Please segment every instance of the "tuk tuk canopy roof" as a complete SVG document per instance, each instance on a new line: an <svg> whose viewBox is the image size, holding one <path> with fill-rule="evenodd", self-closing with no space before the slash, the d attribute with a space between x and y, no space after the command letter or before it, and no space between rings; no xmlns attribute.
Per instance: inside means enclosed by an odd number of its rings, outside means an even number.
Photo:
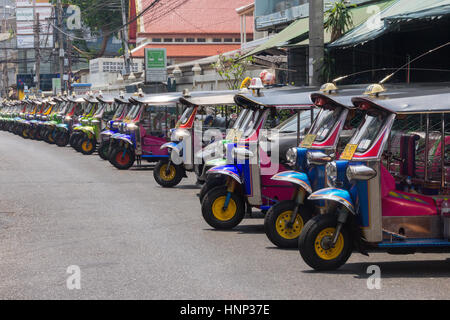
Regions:
<svg viewBox="0 0 450 320"><path fill-rule="evenodd" d="M133 102L130 99L132 98L133 94L129 93L127 93L122 95L116 96L114 97L114 101L119 103L126 104L130 104Z"/></svg>
<svg viewBox="0 0 450 320"><path fill-rule="evenodd" d="M155 105L161 105L176 104L179 100L183 93L179 92L175 92L177 93L168 93L150 94L146 94L141 96L132 94L129 99L132 102L136 102L142 104Z"/></svg>
<svg viewBox="0 0 450 320"><path fill-rule="evenodd" d="M81 103L86 102L86 100L87 96L77 95L76 97L72 96L68 97L68 101L77 103Z"/></svg>
<svg viewBox="0 0 450 320"><path fill-rule="evenodd" d="M185 105L196 106L203 106L226 105L235 105L234 96L240 92L236 90L229 90L227 91L222 91L200 92L193 92L188 96L184 96L180 98L180 103Z"/></svg>
<svg viewBox="0 0 450 320"><path fill-rule="evenodd" d="M403 92L390 95L389 94L385 95L383 94L378 97L367 96L365 97L354 97L352 100L355 106L357 107L364 103L368 103L373 106L383 109L391 113L400 114L441 113L450 113L450 87L440 87L442 88L407 89Z"/></svg>
<svg viewBox="0 0 450 320"><path fill-rule="evenodd" d="M109 94L101 94L96 97L98 101L102 102L103 103L110 103L108 104L114 103L115 99L115 95Z"/></svg>
<svg viewBox="0 0 450 320"><path fill-rule="evenodd" d="M352 85L339 87L337 92L331 94L320 92L318 87L308 87L294 88L290 87L278 89L274 89L263 91L263 95L259 96L254 96L251 94L240 94L235 97L236 102L241 105L256 105L268 107L299 109L308 109L314 105L311 98L312 94L320 94L335 101L337 103L349 107L353 107L351 100L351 98L362 94L367 85Z"/></svg>

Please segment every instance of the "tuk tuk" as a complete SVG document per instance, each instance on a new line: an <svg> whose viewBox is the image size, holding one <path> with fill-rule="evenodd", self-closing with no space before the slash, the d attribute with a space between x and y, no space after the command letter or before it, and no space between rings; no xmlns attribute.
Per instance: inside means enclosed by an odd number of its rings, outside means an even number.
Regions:
<svg viewBox="0 0 450 320"><path fill-rule="evenodd" d="M60 115L62 119L62 123L58 124L56 127L55 141L56 145L60 147L64 147L72 141L72 145L74 140L70 141L74 127L78 125L80 120L80 116L84 113L85 106L87 104L83 96L78 96L72 93L72 96L67 97L67 102L65 113Z"/></svg>
<svg viewBox="0 0 450 320"><path fill-rule="evenodd" d="M389 95L381 85L373 85L366 90L367 97L353 97L354 106L365 113L364 119L337 161L329 162L326 167L327 180L330 187L312 193L308 199L327 201L327 206L323 213L311 219L305 226L299 238L299 248L301 256L310 267L317 270L328 270L337 269L345 263L353 251L357 250L366 255L373 250L397 254L408 254L418 252L450 252L450 224L449 179L450 175L449 150L450 89L417 88Z"/></svg>
<svg viewBox="0 0 450 320"><path fill-rule="evenodd" d="M170 157L168 158L159 160L153 172L154 179L161 187L173 187L179 184L187 172L195 172L197 176L197 180L201 182L201 178L204 165L203 156L198 157L198 153L204 148L216 142L221 146L226 133L226 131L230 124L234 124L232 113L237 114L238 108L233 100L238 91L227 90L229 91L195 92L194 96L190 93L185 91L179 101L185 110L180 120L171 132L171 142L165 144L160 148L164 150L169 150ZM232 138L227 136L226 140Z"/></svg>
<svg viewBox="0 0 450 320"><path fill-rule="evenodd" d="M100 134L99 140L98 153L101 159L105 160L109 160L110 146L110 140L111 136L119 132L119 124L124 121L127 115L132 109L132 104L129 99L131 98L131 94L126 94L122 92L118 96L112 97L113 102L117 104L117 108L113 117L111 120L106 122L106 127Z"/></svg>
<svg viewBox="0 0 450 320"><path fill-rule="evenodd" d="M264 219L265 232L270 241L277 246L283 248L298 248L298 238L305 223L313 217L321 207L306 199L313 191L322 189L326 187L325 165L335 159L336 155L340 153L348 142L359 124L360 119L351 100L354 96L363 93L363 88L339 89L332 83L323 85L319 93L311 93L311 99L320 110L308 133L303 139L299 147L290 148L286 155L288 162L287 166L294 170L280 172L272 177L272 181L282 181L290 183L294 186L295 191L291 199L280 201L270 208Z"/></svg>
<svg viewBox="0 0 450 320"><path fill-rule="evenodd" d="M88 116L81 121L82 125L75 129L80 134L78 151L85 155L89 155L96 151L97 146L101 141L101 133L113 117L118 106L115 102L113 95L105 95L100 92L96 97L97 102L93 101L91 97L87 98L87 102L94 105L98 103L94 114L90 117ZM119 113L123 113L123 108L121 108Z"/></svg>
<svg viewBox="0 0 450 320"><path fill-rule="evenodd" d="M43 138L47 143L51 144L55 144L56 130L56 126L62 122L62 115L67 106L67 102L61 95L54 97L53 96L53 100L56 104L51 114L48 116L48 120L45 124L44 134L42 134Z"/></svg>
<svg viewBox="0 0 450 320"><path fill-rule="evenodd" d="M91 143L89 140L85 141L86 135L84 128L89 127L90 122L99 108L99 102L96 97L92 92L90 92L82 98L85 100L84 106L85 106L83 114L79 119L79 123L73 127L73 131L70 138L69 143L76 151L89 154L95 151L95 144ZM84 146L85 150L82 150Z"/></svg>
<svg viewBox="0 0 450 320"><path fill-rule="evenodd" d="M206 182L210 189L204 191L202 202L202 215L206 222L215 229L232 229L242 221L246 212L245 207L249 208L254 207L260 208L263 212L267 210L278 201L287 200L292 198L294 190L290 183L269 180L277 172L286 171L284 154L276 154L276 149L283 149L282 143L290 147L296 145L304 132L308 130L315 115L314 106L310 99L311 88L291 89L293 88L268 90L262 93L260 88L254 90L254 94L239 94L234 97L236 104L250 110L244 122L245 131L236 143L229 143L226 147L226 154L227 164L213 167L206 172L214 182ZM301 127L293 139L279 140L269 135L266 139L280 143L274 150L264 150L260 141L264 129L272 129L288 118L300 119L296 125Z"/></svg>
<svg viewBox="0 0 450 320"><path fill-rule="evenodd" d="M156 162L161 159L169 157L167 150L161 150L161 146L168 142L170 129L176 126L180 112L178 102L182 93L146 94L139 92L132 96L129 101L139 106L127 115L127 120L119 124L119 133L112 135L110 140L111 146L111 151L109 160L111 164L120 170L128 170L136 161L140 166L142 159L152 162Z"/></svg>

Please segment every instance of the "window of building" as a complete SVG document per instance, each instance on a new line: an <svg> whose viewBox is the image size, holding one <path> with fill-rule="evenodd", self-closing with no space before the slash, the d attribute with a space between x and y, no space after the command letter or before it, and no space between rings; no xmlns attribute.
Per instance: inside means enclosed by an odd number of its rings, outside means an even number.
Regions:
<svg viewBox="0 0 450 320"><path fill-rule="evenodd" d="M175 38L175 42L184 42L184 39L182 38Z"/></svg>
<svg viewBox="0 0 450 320"><path fill-rule="evenodd" d="M152 38L152 42L161 42L161 38Z"/></svg>
<svg viewBox="0 0 450 320"><path fill-rule="evenodd" d="M226 38L225 37L224 42L233 42L233 39L231 38Z"/></svg>
<svg viewBox="0 0 450 320"><path fill-rule="evenodd" d="M195 42L195 38L186 38L186 42Z"/></svg>
<svg viewBox="0 0 450 320"><path fill-rule="evenodd" d="M173 42L173 38L164 38L164 42Z"/></svg>
<svg viewBox="0 0 450 320"><path fill-rule="evenodd" d="M220 38L215 38L214 37L213 42L222 42L222 39Z"/></svg>
<svg viewBox="0 0 450 320"><path fill-rule="evenodd" d="M235 37L234 42L238 43L242 40L240 38L236 38Z"/></svg>
<svg viewBox="0 0 450 320"><path fill-rule="evenodd" d="M206 39L204 38L197 38L197 42L206 42Z"/></svg>

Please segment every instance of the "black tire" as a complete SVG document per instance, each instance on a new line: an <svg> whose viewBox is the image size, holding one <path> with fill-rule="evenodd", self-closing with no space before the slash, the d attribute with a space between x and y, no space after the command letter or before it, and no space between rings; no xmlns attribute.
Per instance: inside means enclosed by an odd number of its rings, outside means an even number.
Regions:
<svg viewBox="0 0 450 320"><path fill-rule="evenodd" d="M110 163L118 169L121 170L126 170L133 166L133 165L135 161L135 155L133 151L128 148L125 150L125 154L123 148L116 148L111 152L110 157Z"/></svg>
<svg viewBox="0 0 450 320"><path fill-rule="evenodd" d="M77 149L77 145L79 141L80 137L80 133L79 132L75 132L70 135L70 138L69 143L72 148Z"/></svg>
<svg viewBox="0 0 450 320"><path fill-rule="evenodd" d="M329 259L325 259L319 256L316 251L316 245L320 246L320 242L317 241L317 237L328 228L335 229L337 225L337 215L333 213L332 214L320 215L313 218L306 224L299 238L299 242L298 247L303 260L312 268L319 271L332 270L338 269L340 267L349 259L353 249L353 243L348 224L345 224L342 229L339 237L338 242L343 241L343 245L341 242L341 250L338 251L338 255ZM318 250L326 251L322 247L318 247Z"/></svg>
<svg viewBox="0 0 450 320"><path fill-rule="evenodd" d="M64 147L68 145L70 138L68 132L58 132L55 137L55 142L58 147Z"/></svg>
<svg viewBox="0 0 450 320"><path fill-rule="evenodd" d="M171 163L169 169L171 174L167 175L165 173L169 160L160 160L156 165L153 171L153 175L156 182L161 186L165 188L171 188L179 184L183 178L184 174L184 170L181 166Z"/></svg>
<svg viewBox="0 0 450 320"><path fill-rule="evenodd" d="M25 139L29 139L30 137L30 132L28 128L23 128L21 132L21 136Z"/></svg>
<svg viewBox="0 0 450 320"><path fill-rule="evenodd" d="M90 139L87 137L83 138L85 139L79 139L81 140L79 149L82 154L86 155L90 155L94 153L96 149L96 140L94 139Z"/></svg>
<svg viewBox="0 0 450 320"><path fill-rule="evenodd" d="M102 141L97 149L98 149L98 153L101 159L106 160L110 159L109 158L109 154L110 142L108 141Z"/></svg>
<svg viewBox="0 0 450 320"><path fill-rule="evenodd" d="M216 217L214 212L214 208L220 207L220 205L225 199L228 193L226 186L219 186L209 191L204 198L201 206L202 212L203 217L208 224L215 229L224 230L232 229L241 223L245 215L245 202L243 198L239 195L235 193L231 193L230 204L234 203L233 207L228 207L228 209L235 207L235 210L229 213L230 218L226 219L220 219ZM216 200L218 202L216 205Z"/></svg>
<svg viewBox="0 0 450 320"><path fill-rule="evenodd" d="M311 219L313 212L311 207L304 205L300 206L295 223L290 229L285 227L286 222L290 219L295 206L295 201L290 200L288 201L283 201L279 202L270 208L265 217L264 224L265 233L271 242L278 247L283 248L298 248L298 238L305 224Z"/></svg>
<svg viewBox="0 0 450 320"><path fill-rule="evenodd" d="M198 196L199 196L200 203L202 203L204 198L208 192L212 190L214 188L220 186L224 186L226 183L226 179L223 175L218 177L214 177L208 178L201 188Z"/></svg>

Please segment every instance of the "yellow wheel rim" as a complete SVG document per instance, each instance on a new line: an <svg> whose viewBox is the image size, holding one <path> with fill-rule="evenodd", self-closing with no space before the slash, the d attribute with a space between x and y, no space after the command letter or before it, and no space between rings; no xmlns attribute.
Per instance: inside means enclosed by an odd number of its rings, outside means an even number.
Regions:
<svg viewBox="0 0 450 320"><path fill-rule="evenodd" d="M160 171L160 177L165 181L171 181L174 179L176 175L176 171L175 167L171 165L167 173L167 164L165 164L161 166Z"/></svg>
<svg viewBox="0 0 450 320"><path fill-rule="evenodd" d="M48 138L50 142L54 142L54 140L51 134L48 136Z"/></svg>
<svg viewBox="0 0 450 320"><path fill-rule="evenodd" d="M214 201L212 207L212 212L215 218L221 221L228 221L232 219L235 215L237 210L236 202L232 199L230 199L228 206L226 210L223 210L225 204L226 198L226 196L221 196Z"/></svg>
<svg viewBox="0 0 450 320"><path fill-rule="evenodd" d="M300 215L297 215L294 223L292 227L288 228L287 229L286 225L291 219L292 215L292 211L286 211L281 214L278 217L276 221L276 230L279 235L284 238L290 240L295 239L299 237L304 225L304 221Z"/></svg>
<svg viewBox="0 0 450 320"><path fill-rule="evenodd" d="M316 238L315 245L315 249L316 253L321 259L326 260L331 260L336 259L340 255L343 250L344 246L344 239L341 232L339 235L335 246L331 248L327 249L322 247L322 242L325 238L329 238L333 237L336 228L327 228L322 230Z"/></svg>
<svg viewBox="0 0 450 320"><path fill-rule="evenodd" d="M88 141L84 141L82 144L82 147L83 151L88 152L92 150L93 146L93 144L92 143Z"/></svg>

